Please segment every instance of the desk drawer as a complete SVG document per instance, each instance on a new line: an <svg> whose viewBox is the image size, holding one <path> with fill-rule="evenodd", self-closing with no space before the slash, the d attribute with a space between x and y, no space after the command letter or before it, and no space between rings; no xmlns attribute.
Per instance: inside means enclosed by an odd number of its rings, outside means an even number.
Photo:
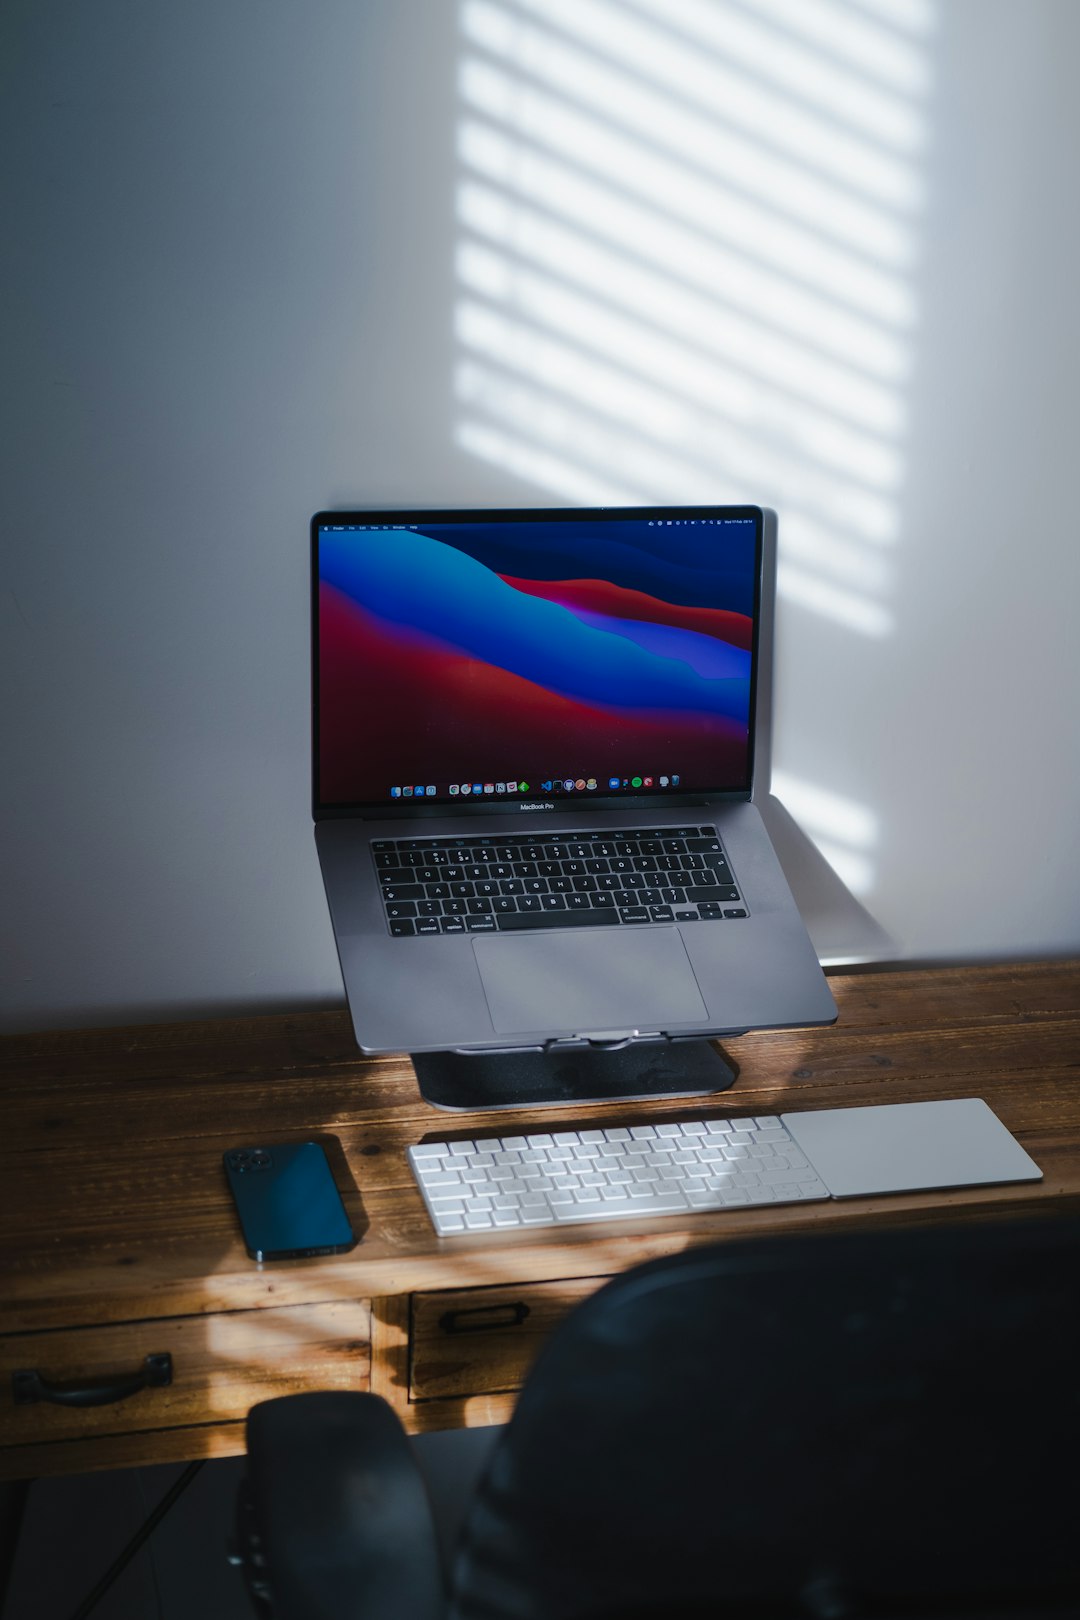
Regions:
<svg viewBox="0 0 1080 1620"><path fill-rule="evenodd" d="M519 1389L532 1362L547 1337L572 1308L597 1290L608 1278L599 1276L547 1282L416 1294L412 1299L409 1369L409 1399L418 1402L504 1393Z"/></svg>
<svg viewBox="0 0 1080 1620"><path fill-rule="evenodd" d="M370 1379L370 1309L366 1302L338 1302L153 1320L110 1326L22 1335L0 1340L0 1447L242 1421L256 1401L309 1389L366 1389ZM46 1386L71 1399L71 1388L108 1385L140 1372L147 1358L170 1358L171 1381L143 1388L105 1404L69 1405L42 1398L23 1405L15 1398L14 1375L36 1372ZM24 1377L17 1382L24 1390L32 1381Z"/></svg>

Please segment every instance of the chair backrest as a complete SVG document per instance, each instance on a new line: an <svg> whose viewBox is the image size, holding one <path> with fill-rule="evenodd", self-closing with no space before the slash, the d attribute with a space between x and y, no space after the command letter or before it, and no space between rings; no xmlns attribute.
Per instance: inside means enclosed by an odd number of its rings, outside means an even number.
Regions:
<svg viewBox="0 0 1080 1620"><path fill-rule="evenodd" d="M1080 1436L1080 1222L1032 1220L726 1243L650 1263L613 1281L569 1317L539 1357L476 1496L452 1576L454 1620L626 1620L632 1616L815 1616L1079 1613L1075 1464Z"/></svg>

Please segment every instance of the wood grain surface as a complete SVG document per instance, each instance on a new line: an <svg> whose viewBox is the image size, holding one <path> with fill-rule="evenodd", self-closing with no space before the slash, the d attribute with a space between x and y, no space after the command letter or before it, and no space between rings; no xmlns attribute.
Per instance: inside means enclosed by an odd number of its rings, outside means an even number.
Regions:
<svg viewBox="0 0 1080 1620"><path fill-rule="evenodd" d="M8 1369L33 1365L43 1335L116 1329L116 1354L124 1347L123 1327L171 1322L195 1344L199 1319L215 1319L201 1338L237 1369L228 1411L193 1398L153 1456L198 1455L239 1448L246 1405L277 1389L334 1381L333 1329L314 1331L309 1355L302 1334L276 1368L259 1360L258 1313L265 1313L264 1348L301 1306L325 1326L342 1307L341 1339L358 1346L348 1367L403 1408L419 1405L409 1377L427 1379L428 1409L412 1426L465 1421L475 1365L462 1366L461 1381L410 1336L412 1321L433 1321L424 1294L602 1279L644 1259L696 1244L774 1231L1080 1211L1080 963L1073 961L956 966L830 974L840 1013L834 1028L753 1033L722 1043L739 1072L732 1090L712 1098L631 1105L635 1122L967 1096L983 1096L1044 1171L1042 1183L695 1215L652 1221L435 1238L406 1162L405 1147L422 1140L626 1122L631 1104L451 1115L422 1102L407 1057L366 1059L357 1052L344 1010L7 1037L0 1041L0 1443L0 1467L9 1477L49 1441L53 1468L111 1465L138 1450L138 1416L90 1419L73 1429L50 1414L27 1431L10 1402ZM256 1265L244 1251L220 1161L225 1148L301 1138L322 1141L360 1242L349 1255ZM244 1350L227 1349L220 1320L235 1313ZM204 1370L206 1389L225 1389L211 1357ZM113 1444L87 1450L112 1420ZM201 1376L184 1356L188 1390ZM175 1435L190 1422L189 1450Z"/></svg>

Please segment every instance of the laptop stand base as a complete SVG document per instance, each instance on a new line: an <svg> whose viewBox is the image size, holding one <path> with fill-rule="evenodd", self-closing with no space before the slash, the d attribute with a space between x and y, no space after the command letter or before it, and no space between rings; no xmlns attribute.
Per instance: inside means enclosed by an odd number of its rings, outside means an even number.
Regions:
<svg viewBox="0 0 1080 1620"><path fill-rule="evenodd" d="M703 1039L682 1042L638 1043L615 1049L587 1047L508 1053L437 1052L410 1055L422 1097L433 1106L447 1110L472 1111L530 1107L539 1105L652 1100L710 1095L729 1088L738 1071L714 1044Z"/></svg>

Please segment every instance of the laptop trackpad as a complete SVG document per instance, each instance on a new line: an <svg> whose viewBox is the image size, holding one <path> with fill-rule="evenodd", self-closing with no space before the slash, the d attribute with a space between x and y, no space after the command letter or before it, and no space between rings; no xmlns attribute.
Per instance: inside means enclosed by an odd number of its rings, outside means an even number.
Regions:
<svg viewBox="0 0 1080 1620"><path fill-rule="evenodd" d="M548 1030L574 1033L666 1029L673 1024L706 1020L708 1016L682 938L675 928L637 930L629 926L603 930L475 938L474 949L495 1030L505 1033Z"/></svg>

